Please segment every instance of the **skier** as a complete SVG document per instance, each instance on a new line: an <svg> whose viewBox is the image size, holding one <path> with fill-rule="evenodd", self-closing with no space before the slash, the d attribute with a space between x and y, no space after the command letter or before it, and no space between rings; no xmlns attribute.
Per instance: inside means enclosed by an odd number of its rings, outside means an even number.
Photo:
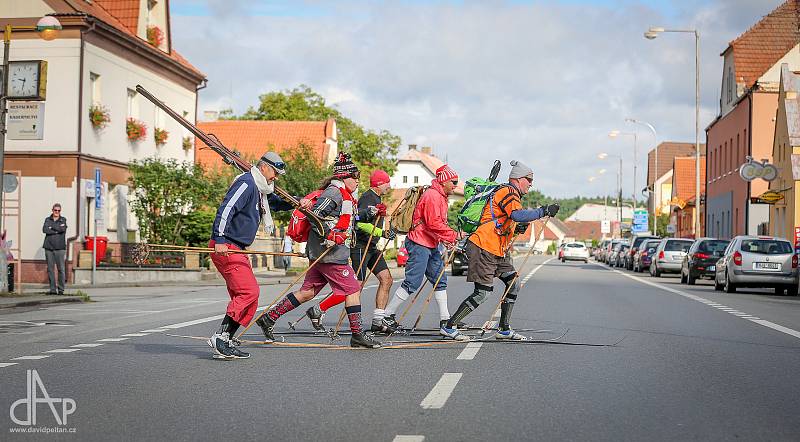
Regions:
<svg viewBox="0 0 800 442"><path fill-rule="evenodd" d="M235 179L218 209L214 222L209 247L215 249L210 258L217 269L224 278L230 298L226 312L218 331L211 336L207 342L213 350L213 357L219 359L233 359L248 358L249 354L237 348L232 337L241 324L248 324L252 319L257 308L260 290L252 270L249 258L246 254L230 253L230 250L243 250L254 242L259 225L263 221L265 231L269 234L275 229L270 211L285 211L292 210L293 206L273 193L274 183L279 176L286 174L286 165L276 152L266 152L249 172L241 174ZM302 199L301 207L310 208L311 200Z"/></svg>
<svg viewBox="0 0 800 442"><path fill-rule="evenodd" d="M511 169L508 182L495 191L490 201L485 207L481 219L481 224L468 240L465 247L468 263L467 281L475 283L473 293L462 302L442 330L443 335L458 340L464 340L465 336L459 332L456 324L479 306L493 291L493 280L496 276L505 284L508 292L501 305L501 316L496 339L525 340L528 338L513 331L509 323L511 313L519 291L517 272L508 253L514 232L525 232L530 222L545 216L555 216L560 208L556 203L534 209L522 210L521 197L529 191L533 182L533 172L529 167L518 161L511 161Z"/></svg>
<svg viewBox="0 0 800 442"><path fill-rule="evenodd" d="M457 233L447 225L448 196L452 194L458 183L458 174L446 164L437 169L430 186L421 196L413 213L411 229L406 236L405 247L409 253L405 269L405 279L393 296L386 308L383 324L387 329L398 329L398 325L395 316L398 308L422 283L424 276L434 285L445 266L440 245L449 251L456 247ZM444 327L450 316L447 303L447 276L443 275L434 289L434 295L440 312L440 327Z"/></svg>
<svg viewBox="0 0 800 442"><path fill-rule="evenodd" d="M352 161L349 154L340 153L333 166L333 176L327 179L319 189L325 189L311 209L319 218L328 219L325 223L325 232L318 232L314 227L310 230L307 246L307 254L311 261L320 260L307 272L300 290L288 294L271 308L256 321L268 341L274 340L274 326L279 317L313 298L326 285L330 285L333 293L326 301L324 310L344 302L352 334L350 343L352 347L380 348L381 344L364 332L361 318L360 287L352 267L348 262L350 255L350 245L355 217L355 199L352 194L357 188L360 174L357 167ZM309 309L311 320L315 327L321 327L322 311ZM321 253L330 248L324 257Z"/></svg>

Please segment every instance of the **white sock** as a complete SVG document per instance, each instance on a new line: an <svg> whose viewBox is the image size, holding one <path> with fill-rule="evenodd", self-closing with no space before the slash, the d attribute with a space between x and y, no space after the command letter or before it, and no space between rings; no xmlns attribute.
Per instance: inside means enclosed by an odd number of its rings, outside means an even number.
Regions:
<svg viewBox="0 0 800 442"><path fill-rule="evenodd" d="M375 308L373 312L373 320L379 320L384 318L385 314L385 313L384 309L381 309Z"/></svg>
<svg viewBox="0 0 800 442"><path fill-rule="evenodd" d="M385 316L390 316L396 313L397 310L404 301L408 299L409 294L401 285L395 292L393 296L389 302L384 312Z"/></svg>
<svg viewBox="0 0 800 442"><path fill-rule="evenodd" d="M444 290L434 292L436 301L438 305L441 320L446 320L450 318L450 314L448 309L447 298L447 292Z"/></svg>

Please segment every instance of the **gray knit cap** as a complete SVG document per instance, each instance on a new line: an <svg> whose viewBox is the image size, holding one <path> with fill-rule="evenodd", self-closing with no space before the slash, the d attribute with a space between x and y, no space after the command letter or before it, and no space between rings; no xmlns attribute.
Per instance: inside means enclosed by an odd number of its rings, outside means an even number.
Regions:
<svg viewBox="0 0 800 442"><path fill-rule="evenodd" d="M531 168L522 163L515 160L510 162L512 168L509 174L509 179L517 179L525 177L529 178L533 181L533 172Z"/></svg>
<svg viewBox="0 0 800 442"><path fill-rule="evenodd" d="M259 159L268 164L280 175L284 175L286 172L286 165L280 156L280 155L272 151L268 151Z"/></svg>

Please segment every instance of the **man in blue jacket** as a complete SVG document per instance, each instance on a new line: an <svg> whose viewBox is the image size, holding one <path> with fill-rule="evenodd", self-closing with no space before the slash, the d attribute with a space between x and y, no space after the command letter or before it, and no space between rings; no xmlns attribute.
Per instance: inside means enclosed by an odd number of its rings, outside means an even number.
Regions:
<svg viewBox="0 0 800 442"><path fill-rule="evenodd" d="M263 222L265 231L269 234L275 229L270 211L290 211L294 207L273 193L275 180L286 173L286 165L276 152L267 152L249 172L241 174L234 180L217 212L209 245L215 251L211 255L211 260L225 280L230 298L224 318L218 331L209 338L208 344L213 350L213 357L219 359L229 359L248 358L249 354L238 349L231 339L241 324L248 324L252 319L257 308L260 290L251 267L249 256L242 253L231 253L231 250L242 250L251 245L255 238L259 225ZM310 201L304 199L300 202L302 207L310 207Z"/></svg>

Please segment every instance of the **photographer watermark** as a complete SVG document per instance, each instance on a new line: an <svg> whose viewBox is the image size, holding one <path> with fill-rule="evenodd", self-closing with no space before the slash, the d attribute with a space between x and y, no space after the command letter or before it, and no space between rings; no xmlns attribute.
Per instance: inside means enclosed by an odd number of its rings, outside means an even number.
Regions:
<svg viewBox="0 0 800 442"><path fill-rule="evenodd" d="M20 427L10 428L10 432L19 433L75 433L75 428L66 428L68 417L76 411L76 402L70 398L51 398L47 391L41 378L36 370L27 370L27 396L12 403L9 411L11 420ZM47 404L58 426L54 427L37 427L37 409L40 404ZM20 417L21 412L25 414Z"/></svg>

